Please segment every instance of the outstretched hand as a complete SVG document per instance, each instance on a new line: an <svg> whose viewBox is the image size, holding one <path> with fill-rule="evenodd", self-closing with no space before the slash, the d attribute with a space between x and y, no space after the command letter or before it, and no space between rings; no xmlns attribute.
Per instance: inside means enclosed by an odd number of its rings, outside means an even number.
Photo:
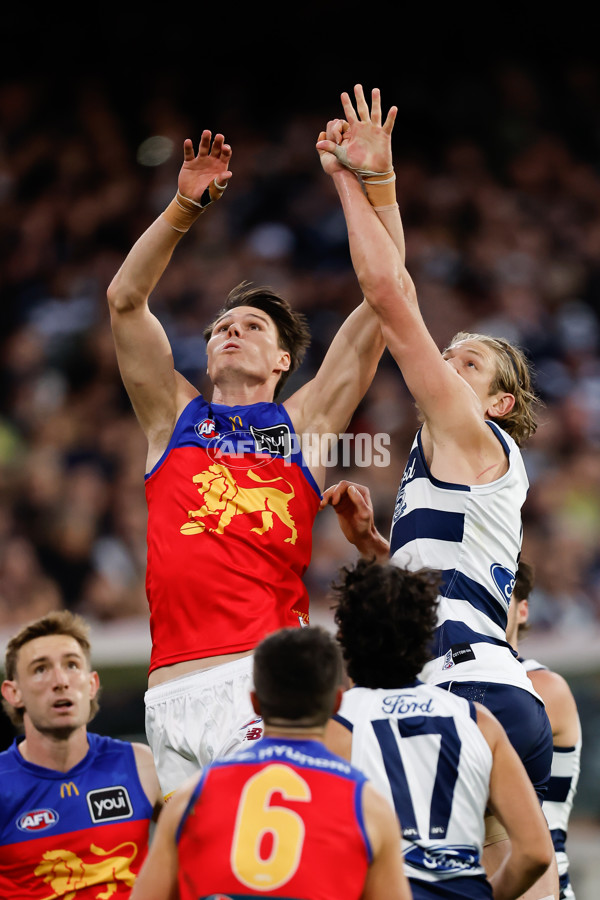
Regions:
<svg viewBox="0 0 600 900"><path fill-rule="evenodd" d="M393 164L391 137L397 113L397 107L391 107L382 125L382 119L380 91L376 88L372 89L370 110L361 84L357 84L354 89L356 101L356 112L348 93L344 92L341 96L345 119L335 119L328 122L327 131L320 133L317 145L323 167L329 175L343 166L359 174L376 174L392 172Z"/></svg>
<svg viewBox="0 0 600 900"><path fill-rule="evenodd" d="M195 154L193 143L189 138L184 141L184 161L179 174L178 183L178 189L183 196L199 203L205 190L216 182L216 190L220 195L219 187L225 188L232 174L228 167L232 156L232 147L226 143L223 134L217 133L211 143L212 136L210 130L203 130L197 155Z"/></svg>
<svg viewBox="0 0 600 900"><path fill-rule="evenodd" d="M349 542L355 546L365 556L387 557L389 550L389 544L377 531L374 521L374 513L369 489L365 486L343 480L324 491L320 506L320 510L329 505L333 507L338 517L338 521L343 533Z"/></svg>

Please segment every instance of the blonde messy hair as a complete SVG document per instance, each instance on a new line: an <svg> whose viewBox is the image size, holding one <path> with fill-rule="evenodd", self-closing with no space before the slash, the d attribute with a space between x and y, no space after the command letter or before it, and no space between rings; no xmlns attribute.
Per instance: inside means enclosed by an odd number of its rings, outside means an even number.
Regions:
<svg viewBox="0 0 600 900"><path fill-rule="evenodd" d="M498 424L513 438L520 448L537 430L537 423L535 413L541 402L533 390L530 364L522 350L505 339L477 333L459 332L452 339L446 350L460 342L475 341L483 344L493 351L497 360L496 374L489 388L489 393L493 394L499 391L510 393L515 397L515 403L511 411L504 417L497 420Z"/></svg>

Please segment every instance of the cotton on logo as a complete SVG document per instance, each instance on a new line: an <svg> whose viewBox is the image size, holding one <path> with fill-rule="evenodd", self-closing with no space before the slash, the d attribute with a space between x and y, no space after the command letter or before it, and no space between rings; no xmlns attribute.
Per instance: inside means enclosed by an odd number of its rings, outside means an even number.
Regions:
<svg viewBox="0 0 600 900"><path fill-rule="evenodd" d="M57 812L52 809L48 808L31 811L24 814L17 820L17 826L20 830L28 832L37 831L41 831L51 827L57 824L59 817Z"/></svg>

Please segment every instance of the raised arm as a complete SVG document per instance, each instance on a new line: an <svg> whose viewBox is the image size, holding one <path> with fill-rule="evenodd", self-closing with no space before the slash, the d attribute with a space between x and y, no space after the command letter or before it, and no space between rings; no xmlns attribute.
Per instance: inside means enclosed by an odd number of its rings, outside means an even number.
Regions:
<svg viewBox="0 0 600 900"><path fill-rule="evenodd" d="M453 457L458 452L470 455L470 466L479 472L486 462L485 453L495 440L485 425L482 401L466 379L458 377L456 369L444 360L425 324L418 304L415 286L404 264L403 254L364 191L355 189L350 180L342 182L338 177L336 184L346 219L353 266L366 299L378 315L386 343L399 366L406 383L425 419L426 429L439 447L451 444ZM335 157L347 165L343 142ZM330 143L321 141L317 146L323 149L330 148ZM373 181L372 177L362 176L363 181ZM462 473L468 480L471 472ZM354 127L350 121L347 132Z"/></svg>
<svg viewBox="0 0 600 900"><path fill-rule="evenodd" d="M342 433L371 383L385 345L377 317L368 303L363 302L345 321L336 335L315 377L288 400L285 405L298 432L317 435ZM329 122L326 131L320 134L317 146L324 171L332 178L338 194L360 194L368 205L359 168L374 174L368 178L376 180L379 174L387 180L393 172L391 137L396 111L393 106L382 125L380 93L375 89L370 112L361 90L357 117L346 94L342 95L344 110L351 120L336 119ZM398 208L396 202L374 209L373 214L400 254L404 252L403 232ZM314 471L319 466L312 466L316 478L320 482L324 473ZM355 170L347 167L348 159L357 163ZM372 196L376 205L379 196L376 191Z"/></svg>
<svg viewBox="0 0 600 900"><path fill-rule="evenodd" d="M221 196L231 175L228 168L232 150L219 133L211 141L211 132L206 130L202 134L197 155L190 139L184 141L184 161L179 174L176 198L135 243L110 285L107 293L114 339L120 371L135 412L149 442L149 466L159 457L165 448L179 413L189 400L198 393L175 369L170 345L163 327L149 309L148 299L164 272L179 241L211 201Z"/></svg>

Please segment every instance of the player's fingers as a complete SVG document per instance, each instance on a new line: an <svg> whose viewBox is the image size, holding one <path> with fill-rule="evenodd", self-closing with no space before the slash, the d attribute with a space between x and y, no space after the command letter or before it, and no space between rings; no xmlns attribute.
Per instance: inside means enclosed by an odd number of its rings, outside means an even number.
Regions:
<svg viewBox="0 0 600 900"><path fill-rule="evenodd" d="M377 88L373 88L371 95L371 121L376 125L381 126L381 101L380 90Z"/></svg>
<svg viewBox="0 0 600 900"><path fill-rule="evenodd" d="M354 89L357 109L361 121L366 122L370 122L370 117L368 105L365 98L363 89L361 84L357 84Z"/></svg>
<svg viewBox="0 0 600 900"><path fill-rule="evenodd" d="M190 161L194 159L195 155L192 139L186 139L183 146L184 156L184 161Z"/></svg>
<svg viewBox="0 0 600 900"><path fill-rule="evenodd" d="M232 156L232 149L229 144L223 143L220 156L222 160L227 162Z"/></svg>
<svg viewBox="0 0 600 900"><path fill-rule="evenodd" d="M391 134L397 116L398 110L397 106L392 106L389 111L382 129L388 134Z"/></svg>
<svg viewBox="0 0 600 900"><path fill-rule="evenodd" d="M357 122L358 118L354 109L352 102L348 93L345 92L341 94L341 100L346 120L350 123Z"/></svg>
<svg viewBox="0 0 600 900"><path fill-rule="evenodd" d="M222 188L226 187L226 184L232 176L232 172L228 170L222 173L221 173L215 178L214 182L217 192L222 186Z"/></svg>
<svg viewBox="0 0 600 900"><path fill-rule="evenodd" d="M336 484L328 488L323 492L322 499L320 503L320 508L322 509L330 504L332 496L336 489L337 489L338 485Z"/></svg>
<svg viewBox="0 0 600 900"><path fill-rule="evenodd" d="M316 145L317 150L324 152L329 152L334 154L337 148L337 144L332 141L324 139L320 139Z"/></svg>
<svg viewBox="0 0 600 900"><path fill-rule="evenodd" d="M210 150L211 136L212 136L210 130L205 129L202 133L199 146L198 156L207 156Z"/></svg>
<svg viewBox="0 0 600 900"><path fill-rule="evenodd" d="M333 140L337 143L341 143L344 129L343 127L345 123L343 119L336 119L328 122L327 133L328 139Z"/></svg>
<svg viewBox="0 0 600 900"><path fill-rule="evenodd" d="M343 480L338 483L329 489L329 500L332 506L336 506L345 495L350 484L348 481Z"/></svg>
<svg viewBox="0 0 600 900"><path fill-rule="evenodd" d="M223 148L225 139L223 134L217 133L214 138L210 152L212 157L220 157Z"/></svg>
<svg viewBox="0 0 600 900"><path fill-rule="evenodd" d="M372 512L372 506L370 497L370 493L366 487L353 484L348 487L348 495L352 500L355 505L361 512L368 513Z"/></svg>

